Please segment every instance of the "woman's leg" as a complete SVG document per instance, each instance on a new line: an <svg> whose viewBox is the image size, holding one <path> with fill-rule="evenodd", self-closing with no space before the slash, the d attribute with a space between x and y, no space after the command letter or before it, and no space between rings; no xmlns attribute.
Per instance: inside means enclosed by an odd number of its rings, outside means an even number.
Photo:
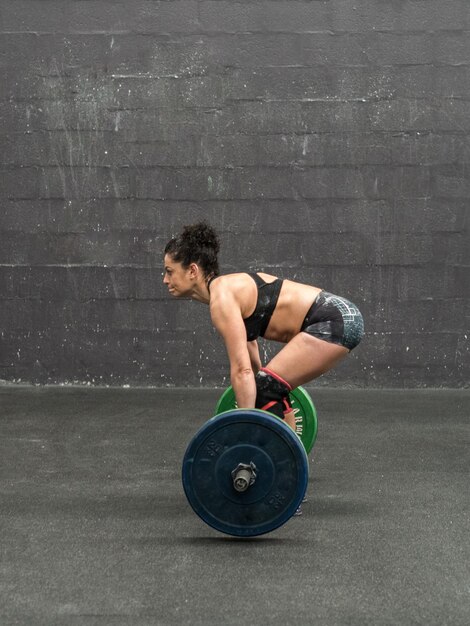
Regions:
<svg viewBox="0 0 470 626"><path fill-rule="evenodd" d="M348 349L340 345L330 343L307 334L301 331L265 366L282 378L295 388L318 377L333 367L349 353ZM295 431L296 427L294 410L284 414L284 421Z"/></svg>
<svg viewBox="0 0 470 626"><path fill-rule="evenodd" d="M300 332L265 366L281 377L294 388L318 377L333 367L349 353L348 349L343 346L327 342L304 332ZM294 410L284 414L284 421L296 432L295 414ZM302 510L300 505L294 516L302 515Z"/></svg>
<svg viewBox="0 0 470 626"><path fill-rule="evenodd" d="M301 331L265 366L288 382L294 388L306 383L318 377L332 368L348 354L349 350L343 346L325 341Z"/></svg>

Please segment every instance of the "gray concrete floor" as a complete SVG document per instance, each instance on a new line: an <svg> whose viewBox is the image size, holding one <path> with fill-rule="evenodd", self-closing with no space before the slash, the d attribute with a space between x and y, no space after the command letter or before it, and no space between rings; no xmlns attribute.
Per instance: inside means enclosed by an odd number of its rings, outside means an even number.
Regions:
<svg viewBox="0 0 470 626"><path fill-rule="evenodd" d="M192 435L211 414L220 391L180 390L151 390L1 387L0 392L0 479L1 499L0 624L89 625L290 625L470 625L470 513L469 494L470 390L376 391L309 389L319 413L319 436L310 457L311 479L303 515L268 535L248 540L232 539L209 528L192 512L184 497L180 477L181 458Z"/></svg>

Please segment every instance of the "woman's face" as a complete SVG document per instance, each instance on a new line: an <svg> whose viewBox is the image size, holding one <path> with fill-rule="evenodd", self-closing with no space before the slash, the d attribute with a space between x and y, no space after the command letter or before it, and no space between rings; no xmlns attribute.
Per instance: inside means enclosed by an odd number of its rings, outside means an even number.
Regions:
<svg viewBox="0 0 470 626"><path fill-rule="evenodd" d="M193 271L191 267L185 269L180 262L174 261L170 255L166 254L164 258L164 272L163 283L168 286L169 293L173 296L178 297L187 296L191 294L194 283Z"/></svg>

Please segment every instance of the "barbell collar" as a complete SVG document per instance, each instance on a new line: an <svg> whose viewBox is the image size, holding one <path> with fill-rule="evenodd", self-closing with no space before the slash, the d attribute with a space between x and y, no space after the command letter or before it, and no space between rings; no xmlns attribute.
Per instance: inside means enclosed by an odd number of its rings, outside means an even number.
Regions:
<svg viewBox="0 0 470 626"><path fill-rule="evenodd" d="M254 484L257 474L257 470L256 465L252 462L249 464L239 463L235 469L231 473L232 476L234 489L238 492L245 492L250 486Z"/></svg>

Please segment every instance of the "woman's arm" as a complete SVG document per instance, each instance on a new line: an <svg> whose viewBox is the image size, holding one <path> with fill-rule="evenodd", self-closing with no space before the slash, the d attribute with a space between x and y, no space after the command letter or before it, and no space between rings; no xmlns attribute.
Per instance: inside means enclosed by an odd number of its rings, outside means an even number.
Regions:
<svg viewBox="0 0 470 626"><path fill-rule="evenodd" d="M250 349L246 337L246 332L240 308L233 295L225 291L216 295L214 288L211 298L210 306L212 322L224 340L230 364L230 378L237 402L238 408L254 408L256 397L256 387Z"/></svg>

